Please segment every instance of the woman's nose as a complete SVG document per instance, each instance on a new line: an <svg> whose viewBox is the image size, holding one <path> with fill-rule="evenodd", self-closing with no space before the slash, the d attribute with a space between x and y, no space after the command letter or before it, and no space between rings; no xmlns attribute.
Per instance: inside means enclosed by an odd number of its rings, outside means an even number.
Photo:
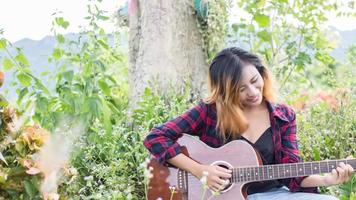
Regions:
<svg viewBox="0 0 356 200"><path fill-rule="evenodd" d="M248 96L249 98L253 98L257 96L258 92L259 92L257 88L253 87L250 87L248 91Z"/></svg>

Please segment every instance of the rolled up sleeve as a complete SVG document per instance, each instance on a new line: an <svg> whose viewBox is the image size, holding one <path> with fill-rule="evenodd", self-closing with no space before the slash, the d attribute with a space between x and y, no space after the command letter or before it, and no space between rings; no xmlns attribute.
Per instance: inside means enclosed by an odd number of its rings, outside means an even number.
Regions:
<svg viewBox="0 0 356 200"><path fill-rule="evenodd" d="M181 115L162 124L153 128L144 140L144 145L149 151L157 160L159 163L163 163L181 153L181 148L177 141L184 133L197 136L201 135L204 126L206 115L206 106L204 102L200 101L200 102Z"/></svg>

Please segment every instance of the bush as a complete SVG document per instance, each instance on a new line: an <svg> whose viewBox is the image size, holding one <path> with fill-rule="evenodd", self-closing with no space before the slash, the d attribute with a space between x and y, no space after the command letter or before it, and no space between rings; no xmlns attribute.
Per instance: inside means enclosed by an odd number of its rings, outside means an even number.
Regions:
<svg viewBox="0 0 356 200"><path fill-rule="evenodd" d="M330 93L320 92L316 95L305 98L305 101L311 102L304 106L305 108L298 111L298 134L300 145L301 156L307 161L316 160L314 161L329 159L342 159L352 155L355 157L356 145L356 121L355 117L356 109L356 96L355 91L351 89L347 90L343 89ZM356 193L356 179L355 176L349 182L340 186L332 187L328 189L322 187L322 191L331 193L347 199Z"/></svg>
<svg viewBox="0 0 356 200"><path fill-rule="evenodd" d="M133 113L132 118L133 122L129 123L128 116L123 115L118 124L114 125L112 133L105 132L101 126L95 124L92 128L92 132L80 140L77 145L79 148L71 162L71 164L78 170L78 174L74 179L64 181L60 188L60 194L65 197L72 199L143 199L145 196L146 178L144 174L144 165L145 160L148 156L148 152L143 145L143 139L152 127L166 121L170 118L181 113L187 109L193 102L188 97L188 93L183 92L177 94L171 90L172 92L164 96L160 96L156 92L146 88L138 107ZM121 112L125 113L126 109Z"/></svg>

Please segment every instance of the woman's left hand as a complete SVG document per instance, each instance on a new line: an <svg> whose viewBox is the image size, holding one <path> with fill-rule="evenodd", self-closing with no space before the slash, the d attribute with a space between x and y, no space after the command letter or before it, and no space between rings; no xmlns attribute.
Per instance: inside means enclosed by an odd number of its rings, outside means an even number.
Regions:
<svg viewBox="0 0 356 200"><path fill-rule="evenodd" d="M337 168L332 170L332 172L328 174L324 177L324 182L326 186L334 185L343 183L348 181L351 176L353 175L354 171L353 167L351 165L347 164L345 166L345 163L341 162Z"/></svg>

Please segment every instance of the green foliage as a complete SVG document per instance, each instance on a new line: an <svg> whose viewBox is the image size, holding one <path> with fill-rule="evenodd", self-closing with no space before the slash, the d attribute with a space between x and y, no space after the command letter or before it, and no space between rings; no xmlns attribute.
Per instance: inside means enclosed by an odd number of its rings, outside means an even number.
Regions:
<svg viewBox="0 0 356 200"><path fill-rule="evenodd" d="M347 94L345 95L340 95L336 107L332 107L326 102L320 102L315 105L311 105L310 109L301 112L300 115L298 128L302 152L303 157L308 160L317 159L333 159L344 158L350 155L356 155L356 121L353 114L356 112L356 99L354 94Z"/></svg>
<svg viewBox="0 0 356 200"><path fill-rule="evenodd" d="M2 45L7 53L3 60L5 71L15 67L15 71L16 77L20 85L18 85L18 103L23 111L27 110L35 105L35 112L31 120L38 122L44 127L52 130L63 116L75 116L79 118L88 126L94 121L98 119L103 124L106 131L110 132L112 122L114 122L117 116L121 114L119 105L121 92L127 89L125 79L119 81L114 75L118 73L112 66L118 65L124 68L126 64L123 54L114 48L109 48L107 34L96 24L101 20L106 20L103 11L99 10L96 5L88 6L89 17L88 15L89 26L86 31L81 32L78 40L74 41L65 41L64 36L58 33L57 26L60 28L67 28L70 24L61 17L55 17L53 24L53 28L57 41L57 45L52 54L48 59L59 67L55 75L56 85L55 91L49 91L40 79L36 78L28 68L29 64L28 60L21 50L16 47L17 53L14 57L9 52L5 44L11 44L2 38Z"/></svg>
<svg viewBox="0 0 356 200"><path fill-rule="evenodd" d="M355 65L356 63L356 45L351 45L348 50L348 51L347 55L349 60L351 64Z"/></svg>
<svg viewBox="0 0 356 200"><path fill-rule="evenodd" d="M153 126L160 124L177 115L185 111L191 103L189 99L189 94L185 92L179 93L173 90L165 96L161 96L157 91L146 88L138 107L133 114L133 123L127 123L127 117L123 116L118 119L119 123L115 125L112 132L108 133L103 131L101 127L96 125L92 127L93 132L87 137L83 137L77 145L81 148L77 152L72 162L73 166L78 170L78 175L73 181L66 181L62 184L60 193L68 198L77 199L143 199L145 195L145 186L144 165L142 165L148 156L148 153L142 142L144 137Z"/></svg>
<svg viewBox="0 0 356 200"><path fill-rule="evenodd" d="M298 135L301 154L305 161L332 159L342 159L351 155L355 158L356 154L356 121L354 114L356 111L356 100L355 91L351 89L342 91L329 96L322 101L309 104L305 110L301 110L298 114ZM343 199L348 199L352 193L356 193L356 176L354 176L349 182L336 187L331 187L329 192L333 193ZM314 97L306 101L311 102ZM322 189L327 192L327 187ZM334 100L333 95L336 96Z"/></svg>
<svg viewBox="0 0 356 200"><path fill-rule="evenodd" d="M207 57L207 61L208 63L212 60L216 53L220 50L224 43L225 37L227 33L228 23L228 10L230 6L230 1L209 0L205 1L199 1L202 5L206 4L207 14L208 12L207 18L197 18L198 20L197 24L203 39L203 49Z"/></svg>
<svg viewBox="0 0 356 200"><path fill-rule="evenodd" d="M316 0L308 1L301 0L291 1L280 0L276 1L257 0L253 1L242 1L238 0L236 8L239 13L237 19L234 20L229 30L229 35L235 45L247 48L251 51L262 55L268 66L276 76L279 81L279 85L283 93L288 93L295 89L294 84L307 85L306 87L315 86L315 83L318 79L314 73L314 69L327 70L331 71L330 76L334 74L332 67L335 61L329 54L332 48L332 44L327 37L326 30L323 25L327 21L326 13L336 10L335 5L338 2Z"/></svg>
<svg viewBox="0 0 356 200"><path fill-rule="evenodd" d="M74 117L83 121L87 129L76 143L76 147L69 164L75 169L76 175L72 177L63 176L58 189L62 199L141 199L145 197L146 180L143 163L149 154L141 142L151 128L181 114L198 100L189 91L189 85L180 91L172 88L169 93L162 95L155 89L146 88L137 108L133 112L131 117L128 116L128 79L127 56L118 46L110 47L108 36L98 23L109 18L97 6L98 2L92 0L92 5L88 5L88 26L80 35L79 40L68 40L60 31L69 27L70 23L56 13L53 22L53 31L57 41L56 46L48 60L57 66L52 78L55 82L55 90L51 90L27 68L30 64L20 48L15 48L14 55L10 54L11 43L4 38L0 38L0 49L7 54L1 61L4 70L15 70L15 85L18 96L17 103L22 114L34 109L34 113L26 122L37 122L49 130L53 130L63 117ZM313 101L313 97L301 97L300 87L318 84L334 89L338 87L354 88L356 83L349 67L354 63L354 47L349 50L349 65L338 66L329 54L331 47L319 24L325 22L325 12L335 9L332 4L318 0L307 1L296 0L292 6L286 0L270 1L239 1L237 5L249 15L237 23L232 24L230 34L236 36L241 44L247 44L252 51L262 54L270 67L287 91L291 94L297 96L297 103ZM355 90L345 90L349 92L338 94L337 104L325 100L310 105L298 112L298 128L301 152L305 160L315 160L341 158L355 154L356 122L353 116L356 110ZM17 133L13 136L17 142L6 143L7 134L1 131L0 172L0 195L15 199L39 199L38 188L42 177L38 175L28 175L22 161L30 157L36 150L33 144L29 145ZM207 3L208 17L197 19L204 42L204 50L209 60L219 51L225 39L228 25L228 10L230 2L211 0L202 2ZM341 199L355 198L355 176L351 181L336 188L323 191L339 195ZM3 186L16 185L16 189ZM1 106L6 106L7 102L1 101ZM1 121L2 131L6 123Z"/></svg>
<svg viewBox="0 0 356 200"><path fill-rule="evenodd" d="M88 27L81 32L78 40L66 40L63 35L59 33L59 29L65 29L69 26L69 22L65 21L63 17L55 16L52 29L57 40L56 47L48 60L58 66L51 79L56 81L55 91L48 89L44 83L31 72L28 60L20 48L15 48L15 55L10 54L9 48L13 45L5 39L1 38L1 48L6 54L3 60L5 70L14 69L16 79L13 84L18 94L17 104L20 109L20 113L27 113L33 109L34 111L25 122L35 121L51 131L59 125L63 118L72 118L79 119L86 128L88 135L84 134L82 140L88 142L87 147L91 147L93 141L99 143L95 148L93 154L99 152L101 157L104 152L95 151L102 146L105 150L117 144L111 143L106 146L106 140L119 138L108 135L100 140L101 133L113 134L112 129L115 124L120 124L118 120L125 116L123 109L128 106L127 93L128 88L127 77L127 57L117 46L110 46L108 36L98 24L100 21L108 19L103 11L98 9L97 2L92 1L88 8ZM10 192L14 199L22 199L28 196L32 199L39 198L38 189L38 184L33 185L31 179L23 179L27 177L23 174L19 176L23 181L23 190ZM73 156L73 166L77 167L79 172L83 174L80 158ZM88 196L92 194L90 190L84 190L83 194ZM20 143L16 142L16 147L21 147ZM18 155L13 155L15 159L20 159ZM118 154L111 154L113 159ZM25 148L18 149L21 153ZM37 184L42 180L38 177ZM26 156L32 152L26 152ZM65 185L63 185L63 191L65 191ZM88 169L90 164L95 165L88 162ZM117 166L112 164L112 168ZM122 178L121 182L126 181Z"/></svg>

